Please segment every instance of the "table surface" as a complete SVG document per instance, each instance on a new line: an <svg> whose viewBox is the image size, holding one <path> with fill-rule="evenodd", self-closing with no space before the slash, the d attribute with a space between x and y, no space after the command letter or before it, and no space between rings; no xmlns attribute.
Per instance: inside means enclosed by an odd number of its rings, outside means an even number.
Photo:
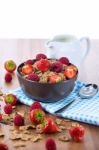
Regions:
<svg viewBox="0 0 99 150"><path fill-rule="evenodd" d="M6 71L4 69L4 62L9 59L13 59L16 63L17 65L26 60L27 59L34 58L37 53L45 53L46 55L46 49L44 46L44 45L46 41L45 39L40 39L26 40L28 39L22 40L23 39L15 40L11 40L4 39L6 40L0 40L0 87L5 91L13 90L19 86L16 73L14 74L13 75L13 80L11 84L6 84L4 80L4 76ZM58 140L57 139L57 134L53 134L44 136L43 140L40 141L36 143L27 142L26 145L26 147L22 148L17 148L20 150L30 150L35 149L44 150L45 148L45 138L49 136L55 138L57 145L57 150L67 150L65 149L72 150L98 150L99 148L99 141L98 143L99 136L98 131L99 133L99 127L82 123L81 123L85 128L86 129L85 136L84 140L82 142L78 143L72 141L70 142L62 142ZM99 40L91 40L91 44L90 51L86 59L81 66L80 72L78 77L80 81L91 83L95 83L99 85L99 70L98 72L99 66ZM17 149L13 147L13 142L10 141L8 137L9 131L9 125L3 125L2 127L4 128L5 136L3 139L0 139L1 140L7 144L9 148L9 150L12 150ZM29 109L29 107L24 105L18 105L17 108L19 110L24 110Z"/></svg>

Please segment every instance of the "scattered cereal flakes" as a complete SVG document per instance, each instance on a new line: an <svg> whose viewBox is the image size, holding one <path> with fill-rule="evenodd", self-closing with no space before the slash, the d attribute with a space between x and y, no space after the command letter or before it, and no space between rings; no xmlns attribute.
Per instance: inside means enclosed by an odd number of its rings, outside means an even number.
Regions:
<svg viewBox="0 0 99 150"><path fill-rule="evenodd" d="M0 97L0 101L3 101L2 97L1 99Z"/></svg>
<svg viewBox="0 0 99 150"><path fill-rule="evenodd" d="M71 140L71 138L67 135L66 134L64 135L59 136L59 138L58 138L60 141L67 142Z"/></svg>
<svg viewBox="0 0 99 150"><path fill-rule="evenodd" d="M16 140L21 139L22 135L23 134L19 134L11 133L9 137L11 140Z"/></svg>
<svg viewBox="0 0 99 150"><path fill-rule="evenodd" d="M3 131L0 130L0 137L4 137L4 135Z"/></svg>
<svg viewBox="0 0 99 150"><path fill-rule="evenodd" d="M25 126L20 126L19 129L20 131L24 131L25 130Z"/></svg>
<svg viewBox="0 0 99 150"><path fill-rule="evenodd" d="M31 135L23 134L22 135L21 140L25 141L29 141L27 140L31 139Z"/></svg>
<svg viewBox="0 0 99 150"><path fill-rule="evenodd" d="M79 126L81 125L77 122L72 122L71 126Z"/></svg>
<svg viewBox="0 0 99 150"><path fill-rule="evenodd" d="M15 129L14 125L13 127L12 125L9 130L12 131L16 130Z"/></svg>
<svg viewBox="0 0 99 150"><path fill-rule="evenodd" d="M30 131L27 130L23 130L23 133L26 134L30 134Z"/></svg>
<svg viewBox="0 0 99 150"><path fill-rule="evenodd" d="M3 93L0 89L0 96L3 96Z"/></svg>
<svg viewBox="0 0 99 150"><path fill-rule="evenodd" d="M21 147L25 147L25 145L26 147L25 142L21 141L17 141L14 145L15 148Z"/></svg>
<svg viewBox="0 0 99 150"><path fill-rule="evenodd" d="M56 119L55 121L57 125L60 125L62 122L62 120L60 119Z"/></svg>
<svg viewBox="0 0 99 150"><path fill-rule="evenodd" d="M58 127L62 130L65 130L66 128L66 127L61 125L61 126Z"/></svg>
<svg viewBox="0 0 99 150"><path fill-rule="evenodd" d="M25 112L19 112L17 113L23 117L25 116Z"/></svg>
<svg viewBox="0 0 99 150"><path fill-rule="evenodd" d="M40 124L36 126L36 133L42 133L42 124Z"/></svg>
<svg viewBox="0 0 99 150"><path fill-rule="evenodd" d="M31 129L35 129L37 127L34 125L26 125L25 128L27 130Z"/></svg>
<svg viewBox="0 0 99 150"><path fill-rule="evenodd" d="M16 109L16 106L12 106L13 109Z"/></svg>
<svg viewBox="0 0 99 150"><path fill-rule="evenodd" d="M31 139L32 142L36 142L42 139L42 136L39 134L35 136L33 135Z"/></svg>

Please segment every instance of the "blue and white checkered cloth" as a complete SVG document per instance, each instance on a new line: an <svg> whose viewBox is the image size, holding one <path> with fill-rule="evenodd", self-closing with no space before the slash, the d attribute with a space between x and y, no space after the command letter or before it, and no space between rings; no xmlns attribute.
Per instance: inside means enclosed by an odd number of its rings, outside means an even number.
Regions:
<svg viewBox="0 0 99 150"><path fill-rule="evenodd" d="M57 102L51 103L41 103L43 108L48 112L55 115L55 112L61 108L65 105L67 104L67 105L74 99L76 100L70 105L62 112L58 115L64 118L72 119L74 120L83 122L96 125L99 125L99 91L93 98L89 99L82 99L77 96L80 88L85 84L79 81L77 81L74 89L69 96ZM23 92L21 88L17 88L17 89L11 92L14 94L15 94L21 103L25 104L30 106L35 100L32 99L26 96L24 92Z"/></svg>

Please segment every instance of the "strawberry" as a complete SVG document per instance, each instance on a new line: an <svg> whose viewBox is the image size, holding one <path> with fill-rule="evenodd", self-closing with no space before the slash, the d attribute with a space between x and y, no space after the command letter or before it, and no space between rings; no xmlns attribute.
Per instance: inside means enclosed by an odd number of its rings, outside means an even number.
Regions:
<svg viewBox="0 0 99 150"><path fill-rule="evenodd" d="M31 64L27 64L23 66L22 69L22 73L26 75L31 74L33 71L33 66Z"/></svg>
<svg viewBox="0 0 99 150"><path fill-rule="evenodd" d="M15 71L16 67L16 63L12 60L9 60L5 62L4 66L7 71L11 73Z"/></svg>
<svg viewBox="0 0 99 150"><path fill-rule="evenodd" d="M37 66L38 70L42 71L43 72L49 71L48 70L50 66L50 64L48 60L46 59L41 59L37 62Z"/></svg>
<svg viewBox="0 0 99 150"><path fill-rule="evenodd" d="M65 77L69 79L74 78L76 76L77 72L77 67L73 65L69 65L71 66L67 66L66 70L64 72Z"/></svg>
<svg viewBox="0 0 99 150"><path fill-rule="evenodd" d="M56 74L51 74L53 75L49 75L48 78L50 83L57 83L62 81L63 80L61 76Z"/></svg>
<svg viewBox="0 0 99 150"><path fill-rule="evenodd" d="M46 121L45 119L43 123L44 125L42 129L42 133L55 133L60 131L60 130L56 124L55 123L53 119L51 118L47 118Z"/></svg>
<svg viewBox="0 0 99 150"><path fill-rule="evenodd" d="M6 104L8 104L15 105L17 102L17 97L13 94L8 94L4 96L4 100Z"/></svg>
<svg viewBox="0 0 99 150"><path fill-rule="evenodd" d="M31 122L35 123L33 124L38 124L42 123L45 118L45 112L43 110L39 109L33 109L30 113L30 118Z"/></svg>
<svg viewBox="0 0 99 150"><path fill-rule="evenodd" d="M0 143L0 150L8 150L8 146L2 143Z"/></svg>
<svg viewBox="0 0 99 150"><path fill-rule="evenodd" d="M79 142L83 139L85 131L84 127L82 126L74 126L70 128L69 131L70 136L75 140L73 141Z"/></svg>

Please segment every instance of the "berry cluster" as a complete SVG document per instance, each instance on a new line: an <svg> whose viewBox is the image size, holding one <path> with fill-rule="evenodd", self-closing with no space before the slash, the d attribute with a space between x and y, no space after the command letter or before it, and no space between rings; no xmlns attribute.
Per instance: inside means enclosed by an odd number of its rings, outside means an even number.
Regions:
<svg viewBox="0 0 99 150"><path fill-rule="evenodd" d="M4 67L7 72L5 75L5 80L8 84L9 83L12 81L12 74L16 69L16 63L12 60L7 60L4 65Z"/></svg>
<svg viewBox="0 0 99 150"><path fill-rule="evenodd" d="M61 57L61 58L56 60L54 59L48 59L46 55L44 54L37 54L36 57L36 59L32 60L26 60L28 61L24 62L24 65L20 68L19 69L21 75L28 80L34 81L42 83L56 83L66 80L68 80L75 77L77 73L77 71L78 71L76 66L70 63L69 59L65 57Z"/></svg>

